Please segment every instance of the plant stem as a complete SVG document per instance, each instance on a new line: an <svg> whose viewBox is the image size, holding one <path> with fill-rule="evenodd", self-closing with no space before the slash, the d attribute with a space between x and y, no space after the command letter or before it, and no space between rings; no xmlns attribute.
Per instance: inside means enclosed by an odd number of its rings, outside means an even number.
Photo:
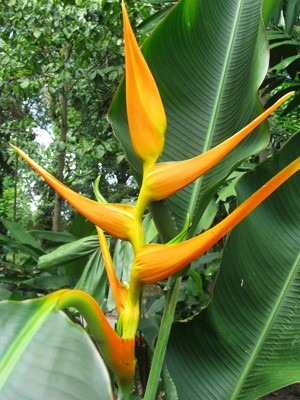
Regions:
<svg viewBox="0 0 300 400"><path fill-rule="evenodd" d="M156 396L160 376L164 361L166 349L170 333L173 320L179 292L182 277L179 277L168 291L161 324L159 332L156 346L154 352L149 378L147 384L144 400L154 400Z"/></svg>

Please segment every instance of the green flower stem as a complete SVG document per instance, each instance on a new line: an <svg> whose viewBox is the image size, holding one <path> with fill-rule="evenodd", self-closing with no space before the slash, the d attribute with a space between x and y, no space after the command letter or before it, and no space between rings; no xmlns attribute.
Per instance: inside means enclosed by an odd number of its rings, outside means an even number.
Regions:
<svg viewBox="0 0 300 400"><path fill-rule="evenodd" d="M174 315L179 293L181 282L182 277L179 277L168 291L166 298L162 320L154 353L152 364L144 398L144 400L155 400L160 376L164 361L166 349L171 329L172 324L174 319ZM169 280L170 283L173 282Z"/></svg>

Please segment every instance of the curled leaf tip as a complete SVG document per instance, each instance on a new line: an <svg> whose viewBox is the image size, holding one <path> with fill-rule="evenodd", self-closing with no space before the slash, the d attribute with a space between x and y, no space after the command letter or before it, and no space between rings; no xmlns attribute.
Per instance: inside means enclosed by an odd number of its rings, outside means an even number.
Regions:
<svg viewBox="0 0 300 400"><path fill-rule="evenodd" d="M155 162L163 150L166 127L166 116L160 95L156 83L139 47L132 30L124 2L122 3L125 49L125 64L126 70L125 74L126 84L126 103L128 122L132 144L136 154L143 163L150 164Z"/></svg>

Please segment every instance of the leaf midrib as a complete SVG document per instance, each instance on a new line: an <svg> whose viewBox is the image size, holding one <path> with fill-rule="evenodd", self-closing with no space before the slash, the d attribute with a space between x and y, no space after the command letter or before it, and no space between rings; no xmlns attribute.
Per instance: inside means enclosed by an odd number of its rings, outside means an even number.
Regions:
<svg viewBox="0 0 300 400"><path fill-rule="evenodd" d="M221 99L221 95L224 89L226 79L229 67L232 52L239 21L244 0L240 0L235 16L233 27L230 38L226 53L220 80L218 85L214 104L211 115L212 117L210 120L203 148L202 153L204 153L209 150L212 141L214 129L216 124L218 111L220 107ZM193 188L188 208L188 214L192 216L194 215L195 210L201 187L203 180L203 176L194 182Z"/></svg>
<svg viewBox="0 0 300 400"><path fill-rule="evenodd" d="M5 354L2 358L0 362L0 392L14 369L14 368L26 349L31 340L38 330L42 325L53 308L55 302L48 302L50 301L44 303L29 321L26 321L26 325L24 327L19 333L16 339L14 339L12 343L7 350Z"/></svg>
<svg viewBox="0 0 300 400"><path fill-rule="evenodd" d="M238 398L238 396L242 389L244 383L248 376L248 374L254 363L262 347L269 332L272 327L274 321L282 304L285 299L286 295L291 283L298 271L298 267L300 259L300 252L299 252L292 267L282 291L281 291L275 304L273 310L270 314L263 329L258 341L254 347L252 352L245 367L240 376L240 377L235 386L229 400L234 400Z"/></svg>

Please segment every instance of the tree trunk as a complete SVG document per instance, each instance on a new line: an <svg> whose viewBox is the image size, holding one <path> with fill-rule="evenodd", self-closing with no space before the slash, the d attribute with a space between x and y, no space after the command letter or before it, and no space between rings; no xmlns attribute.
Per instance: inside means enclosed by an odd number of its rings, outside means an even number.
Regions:
<svg viewBox="0 0 300 400"><path fill-rule="evenodd" d="M61 99L60 103L61 107L61 117L60 136L60 140L64 145L64 149L59 152L58 159L57 171L56 176L58 180L63 181L64 175L65 160L66 150L65 151L68 126L68 110L67 105L68 83L65 81L61 95ZM61 217L63 201L62 197L57 193L55 191L54 208L53 216L52 231L57 232L61 230ZM65 64L67 63L71 53L71 47L68 47L65 51L65 59L64 57Z"/></svg>

